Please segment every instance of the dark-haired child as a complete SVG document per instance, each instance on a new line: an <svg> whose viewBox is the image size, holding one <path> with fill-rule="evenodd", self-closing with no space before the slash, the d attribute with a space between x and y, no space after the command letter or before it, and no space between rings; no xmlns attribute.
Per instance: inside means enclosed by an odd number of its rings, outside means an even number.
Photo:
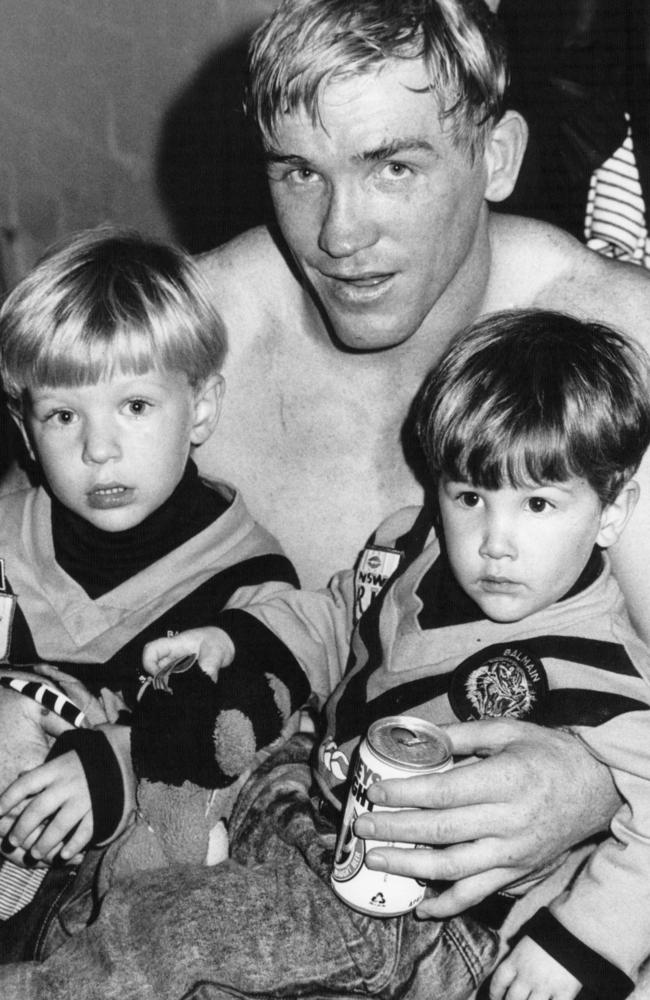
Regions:
<svg viewBox="0 0 650 1000"><path fill-rule="evenodd" d="M631 990L650 939L647 897L650 825L649 745L650 655L630 624L619 587L610 571L607 549L617 542L635 506L638 490L633 476L650 441L650 407L647 359L613 330L555 313L530 311L493 315L457 339L428 377L417 402L417 431L426 459L432 497L426 508L402 510L382 524L353 570L338 575L327 593L292 592L246 609L312 673L346 673L322 712L312 775L326 815L344 803L349 762L361 737L376 718L407 712L438 724L507 716L567 730L607 764L624 802L606 839L596 846L574 883L550 894L493 978L492 997L572 1000L584 985L595 997L622 998ZM334 901L327 880L334 831L314 816L307 784L299 810L295 788L301 772L289 779L285 756L277 768L253 777L236 811L230 868L214 872L214 905L224 892L230 900L223 935L239 935L245 953L246 934L264 934L265 949L286 955L280 966L256 967L245 980L224 938L210 958L206 942L198 942L206 980L236 986L241 996L310 983L305 951L294 948L290 961L277 935L314 941L315 956L332 946L332 923L349 946L342 946L320 986L336 992L360 983L395 997L411 975L427 997L466 997L490 971L498 953L493 929L514 901L549 873L515 886L483 908L447 922L358 917ZM237 651L237 638L215 629L201 629L152 643L145 651L145 666L153 675L172 657L194 653L205 675L215 677ZM256 861L250 892L263 876L273 886L277 929L261 929L246 895L235 905L229 887L247 876L237 865ZM264 850L275 838L294 845L293 869ZM299 881L311 904L297 914L291 902ZM372 838L372 812L358 822L357 833ZM385 865L375 851L374 868Z"/></svg>

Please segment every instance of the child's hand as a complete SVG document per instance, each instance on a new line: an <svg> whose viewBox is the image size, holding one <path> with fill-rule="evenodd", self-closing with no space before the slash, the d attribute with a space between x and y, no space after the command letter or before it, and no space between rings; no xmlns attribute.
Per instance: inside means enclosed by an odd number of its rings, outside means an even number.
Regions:
<svg viewBox="0 0 650 1000"><path fill-rule="evenodd" d="M0 795L0 818L16 817L4 844L18 850L18 861L22 856L22 852L28 852L32 859L50 864L58 855L66 862L76 862L78 854L87 846L93 836L93 819L90 795L83 768L77 752L70 751L21 775ZM12 860L16 859L3 844L3 850Z"/></svg>
<svg viewBox="0 0 650 1000"><path fill-rule="evenodd" d="M526 1000L533 997L537 1000L575 1000L583 985L558 962L529 937L523 937L500 964L492 976L489 995L491 1000Z"/></svg>
<svg viewBox="0 0 650 1000"><path fill-rule="evenodd" d="M184 631L175 636L153 640L144 647L142 661L145 671L154 677L169 664L175 660L188 655L196 655L199 667L215 682L220 669L232 663L235 655L235 649L232 641L226 632L214 626Z"/></svg>

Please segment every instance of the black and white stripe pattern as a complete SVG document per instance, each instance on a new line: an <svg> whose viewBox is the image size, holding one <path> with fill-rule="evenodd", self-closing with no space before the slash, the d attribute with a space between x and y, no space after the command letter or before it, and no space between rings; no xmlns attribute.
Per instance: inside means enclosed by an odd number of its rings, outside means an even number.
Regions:
<svg viewBox="0 0 650 1000"><path fill-rule="evenodd" d="M588 247L611 258L650 267L650 243L646 223L645 205L635 156L632 133L628 125L628 132L622 146L593 173L588 195L585 222L585 238Z"/></svg>
<svg viewBox="0 0 650 1000"><path fill-rule="evenodd" d="M5 920L17 913L31 901L39 887L48 869L24 869L6 860L2 859L0 863L0 920Z"/></svg>
<svg viewBox="0 0 650 1000"><path fill-rule="evenodd" d="M56 714L77 728L82 728L85 724L85 717L83 712L61 692L57 691L44 683L5 675L0 677L0 685L14 690L30 698Z"/></svg>

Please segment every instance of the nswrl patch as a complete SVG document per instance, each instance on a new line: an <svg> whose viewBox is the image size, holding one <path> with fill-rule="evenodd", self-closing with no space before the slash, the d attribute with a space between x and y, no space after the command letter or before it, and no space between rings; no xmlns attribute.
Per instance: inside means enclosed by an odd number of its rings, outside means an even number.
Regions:
<svg viewBox="0 0 650 1000"><path fill-rule="evenodd" d="M548 694L548 679L541 659L532 653L524 643L494 644L474 654L460 664L453 673L449 689L449 698L453 710L461 722L489 718L503 718L530 719Z"/></svg>
<svg viewBox="0 0 650 1000"><path fill-rule="evenodd" d="M364 549L355 572L354 624L356 624L375 598L381 591L400 564L403 554L400 550L379 546L369 546Z"/></svg>

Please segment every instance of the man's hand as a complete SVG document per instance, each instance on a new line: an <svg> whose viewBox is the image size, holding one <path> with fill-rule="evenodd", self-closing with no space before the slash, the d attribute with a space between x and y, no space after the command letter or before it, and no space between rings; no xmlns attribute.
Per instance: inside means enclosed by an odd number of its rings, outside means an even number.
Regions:
<svg viewBox="0 0 650 1000"><path fill-rule="evenodd" d="M73 727L67 722L35 701L13 690L2 687L0 691L0 792L23 773L43 763L56 737ZM11 670L11 676L26 680L42 680L33 674ZM0 833L7 832L0 827Z"/></svg>
<svg viewBox="0 0 650 1000"><path fill-rule="evenodd" d="M18 777L0 796L0 817L15 819L5 840L10 847L29 854L34 861L52 862L59 853L63 861L70 861L89 844L93 833L93 819L90 796L83 768L77 752L70 751Z"/></svg>
<svg viewBox="0 0 650 1000"><path fill-rule="evenodd" d="M365 856L368 867L452 885L421 903L416 913L440 919L462 912L491 894L546 866L575 844L606 828L621 803L607 768L594 759L578 739L566 732L511 720L486 720L446 726L456 756L479 757L449 771L425 776L387 780L373 784L367 793L373 802L400 810L396 812L373 811L358 818L354 827L358 835L368 839L427 845L434 849L375 848Z"/></svg>

